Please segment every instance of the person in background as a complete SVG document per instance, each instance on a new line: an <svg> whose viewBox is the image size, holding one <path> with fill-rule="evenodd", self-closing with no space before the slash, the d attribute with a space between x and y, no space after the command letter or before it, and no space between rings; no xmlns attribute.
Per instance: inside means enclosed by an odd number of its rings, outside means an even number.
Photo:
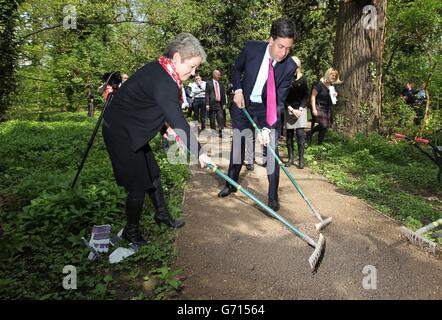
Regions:
<svg viewBox="0 0 442 320"><path fill-rule="evenodd" d="M412 82L407 82L405 87L401 93L401 95L405 103L409 105L414 105L416 102L416 97L417 91L414 89L413 84Z"/></svg>
<svg viewBox="0 0 442 320"><path fill-rule="evenodd" d="M342 83L339 79L339 72L333 68L329 68L325 73L324 77L315 85L312 91L310 102L312 110L312 128L307 136L308 141L311 141L314 133L318 131L318 144L322 144L326 133L332 122L332 110L333 102L336 103L337 93L334 89L334 84L338 84ZM333 86L333 91L331 96L330 89ZM318 125L314 126L315 122Z"/></svg>
<svg viewBox="0 0 442 320"><path fill-rule="evenodd" d="M206 108L209 112L210 120L210 126L212 130L216 130L215 119L218 125L218 129L219 137L222 138L222 132L224 128L223 110L226 108L226 97L224 84L221 80L220 82L221 74L219 70L214 70L213 73L212 81L208 81L206 84L206 90L205 94L206 102Z"/></svg>
<svg viewBox="0 0 442 320"><path fill-rule="evenodd" d="M88 112L88 117L92 117L94 116L95 108L93 91L93 87L92 84L89 84L87 88L87 94Z"/></svg>
<svg viewBox="0 0 442 320"><path fill-rule="evenodd" d="M294 136L296 130L296 136L298 151L298 165L299 169L304 169L304 158L305 136L304 128L307 128L307 115L309 92L307 81L301 70L301 63L299 58L295 56L291 57L298 67L295 76L291 82L289 92L285 104L285 118L284 116L286 127L286 142L288 153L288 160L285 166L289 167L294 164Z"/></svg>
<svg viewBox="0 0 442 320"><path fill-rule="evenodd" d="M199 73L196 73L194 81L189 84L190 89L191 87L191 92L193 99L192 107L194 112L194 116L193 121L199 121L201 125L201 131L205 129L205 124L207 115L205 94L206 88L206 82L204 81Z"/></svg>

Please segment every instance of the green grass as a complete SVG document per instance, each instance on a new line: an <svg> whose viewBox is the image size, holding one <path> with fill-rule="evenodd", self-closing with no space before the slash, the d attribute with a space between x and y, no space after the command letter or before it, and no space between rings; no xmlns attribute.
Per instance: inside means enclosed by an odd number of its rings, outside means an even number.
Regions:
<svg viewBox="0 0 442 320"><path fill-rule="evenodd" d="M141 223L146 237L152 242L135 255L116 265L110 265L107 260L91 263L87 258L88 250L82 242L81 237L89 238L93 225L108 223L112 225L112 232L116 233L125 223L124 211L125 191L114 183L111 165L102 138L100 129L75 189L71 190L70 185L98 117L90 119L83 113L63 113L25 121L15 120L0 124L0 221L3 231L0 244L0 298L5 299L164 299L173 294L180 284L176 277L180 270L171 270L171 264L175 256L175 232L168 228L157 226L153 220L153 210L150 200L145 201L149 206L143 214ZM186 165L172 165L165 161L165 155L160 146L159 136L151 144L161 168L163 185L169 207L173 215L180 216L184 186L191 175ZM62 283L64 276L62 268L68 264L77 267L77 290L63 290ZM160 279L152 295L147 296L142 287L143 279L153 277ZM133 277L128 280L129 273Z"/></svg>
<svg viewBox="0 0 442 320"><path fill-rule="evenodd" d="M396 219L411 229L416 229L428 223L442 217L442 187L437 181L437 166L413 146L384 137L377 134L365 135L359 135L352 139L344 137L330 130L327 134L324 145L316 145L316 136L306 149L306 164L316 172L326 176L332 183L353 195L365 200L376 209ZM442 244L440 238L438 243Z"/></svg>

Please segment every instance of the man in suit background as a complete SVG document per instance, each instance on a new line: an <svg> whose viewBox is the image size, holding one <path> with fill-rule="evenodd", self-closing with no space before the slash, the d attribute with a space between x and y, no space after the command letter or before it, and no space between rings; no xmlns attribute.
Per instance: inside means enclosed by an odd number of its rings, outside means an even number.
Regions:
<svg viewBox="0 0 442 320"><path fill-rule="evenodd" d="M241 109L246 108L262 131L262 135L258 137L261 143L265 145L269 143L278 155L278 150L277 146L281 123L281 115L284 109L284 102L287 96L289 87L297 66L292 59L288 58L289 52L296 39L296 33L294 23L288 19L278 19L272 23L270 34L268 42L254 41L247 41L232 67L231 74L234 93L234 104L231 111L233 138L228 175L237 182L244 159L245 139L248 130L252 129L251 124ZM267 172L269 184L268 195L268 205L275 211L279 210L278 192L279 180L279 166L269 151L267 163ZM237 190L228 184L219 192L218 197L225 197Z"/></svg>
<svg viewBox="0 0 442 320"><path fill-rule="evenodd" d="M215 117L218 125L219 138L222 138L222 131L224 128L224 120L223 111L226 106L226 97L224 85L220 80L221 74L220 70L213 70L213 78L211 81L207 81L206 86L206 91L205 95L206 99L206 107L209 112L210 118L210 125L211 129L216 130Z"/></svg>

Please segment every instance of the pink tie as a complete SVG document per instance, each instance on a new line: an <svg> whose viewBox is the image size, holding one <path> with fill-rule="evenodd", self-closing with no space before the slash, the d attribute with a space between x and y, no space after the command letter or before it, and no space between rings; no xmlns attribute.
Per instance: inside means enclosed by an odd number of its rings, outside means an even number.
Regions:
<svg viewBox="0 0 442 320"><path fill-rule="evenodd" d="M266 119L267 123L271 126L277 121L276 104L276 97L275 82L274 75L273 62L271 58L269 58L269 66L267 84L267 100Z"/></svg>
<svg viewBox="0 0 442 320"><path fill-rule="evenodd" d="M216 101L220 101L221 99L220 100L219 88L218 83L219 82L215 81L215 89Z"/></svg>

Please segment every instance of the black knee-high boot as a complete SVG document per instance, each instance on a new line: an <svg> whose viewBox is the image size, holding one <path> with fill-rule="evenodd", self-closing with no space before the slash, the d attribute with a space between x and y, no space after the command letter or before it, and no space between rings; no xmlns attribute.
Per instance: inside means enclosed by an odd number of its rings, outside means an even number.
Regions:
<svg viewBox="0 0 442 320"><path fill-rule="evenodd" d="M319 124L315 125L314 124L313 122L311 128L311 129L307 134L307 139L306 137L307 142L311 143L310 142L312 141L313 135L316 132L320 130L320 126Z"/></svg>
<svg viewBox="0 0 442 320"><path fill-rule="evenodd" d="M287 129L286 132L286 142L288 153L288 160L286 164L284 165L287 167L289 167L294 164L294 156L293 143L294 129Z"/></svg>
<svg viewBox="0 0 442 320"><path fill-rule="evenodd" d="M184 225L184 221L179 220L175 220L170 214L167 208L164 197L163 190L161 184L160 177L154 179L153 184L156 190L150 193L149 194L155 209L155 214L154 218L157 223L163 223L173 228L179 228Z"/></svg>
<svg viewBox="0 0 442 320"><path fill-rule="evenodd" d="M142 236L139 230L139 222L141 214L143 207L145 193L144 192L129 192L126 201L126 211L127 223L124 229L122 234L125 239L130 242L137 246L146 245L148 242Z"/></svg>
<svg viewBox="0 0 442 320"><path fill-rule="evenodd" d="M299 163L298 165L299 169L303 169L304 167L304 157L305 137L305 133L303 128L300 128L296 129L297 140L298 154L299 159Z"/></svg>
<svg viewBox="0 0 442 320"><path fill-rule="evenodd" d="M318 143L320 146L323 142L325 137L326 131L327 133L327 128L325 128L321 127L319 131L318 138Z"/></svg>

